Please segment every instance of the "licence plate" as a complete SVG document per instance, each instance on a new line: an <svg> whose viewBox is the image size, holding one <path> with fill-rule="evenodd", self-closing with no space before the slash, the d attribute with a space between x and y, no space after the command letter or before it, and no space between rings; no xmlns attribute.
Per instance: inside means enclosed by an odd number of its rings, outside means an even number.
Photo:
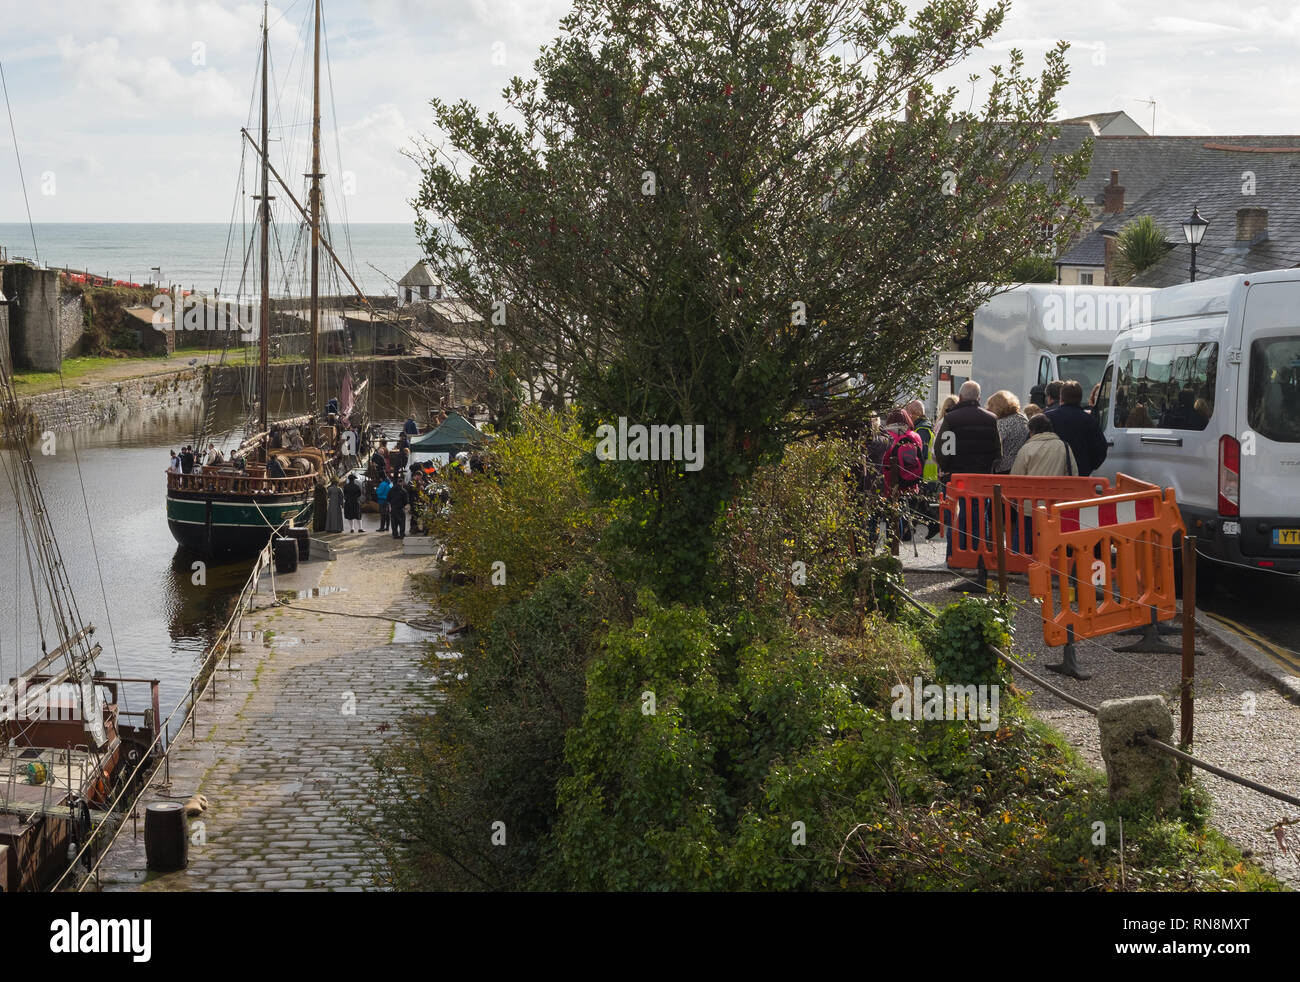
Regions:
<svg viewBox="0 0 1300 982"><path fill-rule="evenodd" d="M1300 546L1300 528L1286 528L1282 529L1274 529L1272 535L1274 546Z"/></svg>

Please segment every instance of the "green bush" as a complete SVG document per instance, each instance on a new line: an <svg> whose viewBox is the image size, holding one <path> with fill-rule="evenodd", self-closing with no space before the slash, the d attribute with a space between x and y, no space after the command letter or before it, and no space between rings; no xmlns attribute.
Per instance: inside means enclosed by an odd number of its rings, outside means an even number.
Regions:
<svg viewBox="0 0 1300 982"><path fill-rule="evenodd" d="M934 661L938 681L966 684L1000 683L1006 681L1008 671L992 648L997 648L1009 654L1012 629L1012 618L1009 604L1004 604L996 597L968 597L947 606L922 632L923 643Z"/></svg>
<svg viewBox="0 0 1300 982"><path fill-rule="evenodd" d="M518 432L499 437L486 453L491 472L454 476L450 483L452 499L449 513L428 515L429 533L446 545L450 562L459 582L441 597L464 621L484 629L498 608L522 599L547 575L589 558L605 518L591 503L576 462L588 446L571 413L550 413L532 405L521 415Z"/></svg>

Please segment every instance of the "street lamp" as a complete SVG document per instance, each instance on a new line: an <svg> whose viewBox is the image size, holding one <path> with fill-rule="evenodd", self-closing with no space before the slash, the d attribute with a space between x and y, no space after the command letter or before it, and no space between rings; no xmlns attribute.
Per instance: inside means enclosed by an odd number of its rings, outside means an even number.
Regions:
<svg viewBox="0 0 1300 982"><path fill-rule="evenodd" d="M1199 215L1199 210L1195 206L1190 219L1182 223L1182 228L1187 242L1190 246L1191 250L1190 281L1194 282L1196 278L1196 249L1202 240L1206 229L1210 223Z"/></svg>

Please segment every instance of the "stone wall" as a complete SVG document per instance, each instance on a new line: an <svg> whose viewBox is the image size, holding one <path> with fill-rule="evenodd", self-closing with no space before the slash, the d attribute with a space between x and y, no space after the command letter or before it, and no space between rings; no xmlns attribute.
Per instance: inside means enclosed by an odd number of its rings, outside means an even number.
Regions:
<svg viewBox="0 0 1300 982"><path fill-rule="evenodd" d="M81 296L61 294L58 270L40 269L23 264L7 264L2 267L3 290L8 299L18 301L9 307L10 349L17 370L58 371L65 356L77 348L84 333Z"/></svg>
<svg viewBox="0 0 1300 982"><path fill-rule="evenodd" d="M163 409L179 407L203 400L207 379L207 368L195 367L181 370L95 386L48 393L23 400L29 420L29 429L35 433L49 431L64 432L88 425L129 417L146 417Z"/></svg>

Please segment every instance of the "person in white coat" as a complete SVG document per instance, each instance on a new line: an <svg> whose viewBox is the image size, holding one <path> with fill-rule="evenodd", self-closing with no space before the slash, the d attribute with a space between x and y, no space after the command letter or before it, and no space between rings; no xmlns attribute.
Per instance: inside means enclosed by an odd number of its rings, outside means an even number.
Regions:
<svg viewBox="0 0 1300 982"><path fill-rule="evenodd" d="M1047 414L1038 414L1028 420L1029 436L1016 455L1010 471L1012 475L1040 476L1079 475L1077 462L1069 445L1055 433L1052 421Z"/></svg>

